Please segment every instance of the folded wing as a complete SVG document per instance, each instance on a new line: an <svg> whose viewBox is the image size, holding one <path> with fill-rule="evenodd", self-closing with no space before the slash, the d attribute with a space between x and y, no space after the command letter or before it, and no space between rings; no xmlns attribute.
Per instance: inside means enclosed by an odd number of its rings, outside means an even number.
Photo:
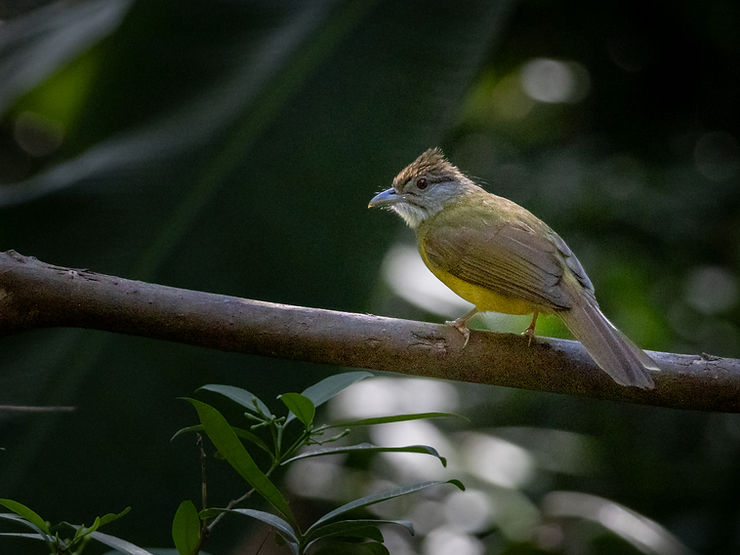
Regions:
<svg viewBox="0 0 740 555"><path fill-rule="evenodd" d="M570 270L580 285L592 296L593 288L581 265L561 238L551 231L547 234L538 233L521 221L494 226L441 226L428 232L424 242L426 254L432 264L465 281L491 290L498 294L521 299L550 311L560 311L571 307L573 303L572 296L564 282L566 268Z"/></svg>

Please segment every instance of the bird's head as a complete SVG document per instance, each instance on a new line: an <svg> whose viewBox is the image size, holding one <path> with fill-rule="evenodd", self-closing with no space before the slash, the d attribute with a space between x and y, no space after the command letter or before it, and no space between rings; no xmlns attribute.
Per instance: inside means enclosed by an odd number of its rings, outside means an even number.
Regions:
<svg viewBox="0 0 740 555"><path fill-rule="evenodd" d="M401 216L410 227L415 229L419 224L441 210L450 202L478 187L456 167L447 160L440 148L433 148L426 151L404 169L394 178L392 187L377 194L369 203L368 207L380 207L394 211Z"/></svg>

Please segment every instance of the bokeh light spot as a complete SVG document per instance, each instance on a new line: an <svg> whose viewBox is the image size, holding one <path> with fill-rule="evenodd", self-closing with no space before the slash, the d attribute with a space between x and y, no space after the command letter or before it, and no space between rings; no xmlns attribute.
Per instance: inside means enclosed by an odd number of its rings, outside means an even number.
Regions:
<svg viewBox="0 0 740 555"><path fill-rule="evenodd" d="M424 264L415 248L401 244L396 244L388 251L383 262L381 272L386 283L393 292L411 304L432 313L450 317L462 314L470 310L473 306L460 298L435 277Z"/></svg>
<svg viewBox="0 0 740 555"><path fill-rule="evenodd" d="M456 388L449 384L439 381L408 378L377 378L357 383L332 400L329 407L333 419L363 418L398 413L441 411L455 411L459 406L459 399Z"/></svg>
<svg viewBox="0 0 740 555"><path fill-rule="evenodd" d="M477 539L468 535L444 527L431 531L425 539L423 545L423 555L482 555L484 552L484 547L481 542Z"/></svg>
<svg viewBox="0 0 740 555"><path fill-rule="evenodd" d="M690 271L686 279L685 288L685 297L688 304L700 312L707 314L714 314L729 310L736 304L738 297L738 285L736 276L725 268L714 266L703 266Z"/></svg>
<svg viewBox="0 0 740 555"><path fill-rule="evenodd" d="M507 488L521 488L530 482L535 473L535 462L533 456L526 450L510 442L492 435L477 433L465 434L462 449L468 462L469 472L486 481Z"/></svg>
<svg viewBox="0 0 740 555"><path fill-rule="evenodd" d="M547 103L577 103L587 95L590 88L590 80L588 72L582 65L575 62L568 62L542 58L537 58L526 63L521 69L521 83L526 94L535 100Z"/></svg>
<svg viewBox="0 0 740 555"><path fill-rule="evenodd" d="M485 492L477 490L468 490L466 491L456 491L449 495L445 501L445 514L447 522L454 528L463 532L470 533L478 533L484 531L489 525L491 518L491 510L488 496Z"/></svg>

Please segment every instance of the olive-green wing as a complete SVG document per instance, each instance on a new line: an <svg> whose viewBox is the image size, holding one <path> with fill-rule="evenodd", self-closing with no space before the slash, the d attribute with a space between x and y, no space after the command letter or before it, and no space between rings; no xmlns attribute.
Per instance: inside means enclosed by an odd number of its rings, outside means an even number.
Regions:
<svg viewBox="0 0 740 555"><path fill-rule="evenodd" d="M556 311L569 308L572 304L571 295L563 286L563 278L566 268L572 272L580 284L589 292L593 289L581 265L559 236L548 230L548 234L538 233L523 222L501 223L496 227L482 226L442 226L429 230L424 239L424 249L429 260L432 264L465 281L491 290L499 294L516 298Z"/></svg>

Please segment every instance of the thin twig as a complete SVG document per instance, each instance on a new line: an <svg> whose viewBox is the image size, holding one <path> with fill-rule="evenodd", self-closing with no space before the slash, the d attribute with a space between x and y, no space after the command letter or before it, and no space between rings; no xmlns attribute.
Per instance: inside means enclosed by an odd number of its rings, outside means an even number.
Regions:
<svg viewBox="0 0 740 555"><path fill-rule="evenodd" d="M201 472L201 506L204 511L208 507L207 498L207 455L204 446L203 435L199 433L197 435L196 444L198 448Z"/></svg>
<svg viewBox="0 0 740 555"><path fill-rule="evenodd" d="M225 508L226 510L230 510L245 501L255 492L254 487L238 498L232 500L228 502ZM213 529L223 518L228 512L221 512L211 521L205 529L205 533L201 536L206 537L210 535ZM265 474L268 476L270 474Z"/></svg>

